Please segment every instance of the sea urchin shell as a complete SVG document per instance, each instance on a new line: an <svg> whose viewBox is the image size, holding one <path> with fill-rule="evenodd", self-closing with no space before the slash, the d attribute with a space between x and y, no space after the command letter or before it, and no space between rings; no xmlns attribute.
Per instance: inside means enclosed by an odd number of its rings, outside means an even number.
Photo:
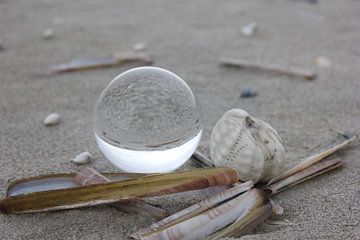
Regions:
<svg viewBox="0 0 360 240"><path fill-rule="evenodd" d="M220 119L215 126L212 133L210 143L210 152L211 158L216 166L224 166L236 168L239 172L241 180L245 181L249 180L258 181L267 181L281 172L285 156L285 152L281 139L276 131L267 123L259 119L251 117L246 111L239 109L232 109L225 113Z"/></svg>

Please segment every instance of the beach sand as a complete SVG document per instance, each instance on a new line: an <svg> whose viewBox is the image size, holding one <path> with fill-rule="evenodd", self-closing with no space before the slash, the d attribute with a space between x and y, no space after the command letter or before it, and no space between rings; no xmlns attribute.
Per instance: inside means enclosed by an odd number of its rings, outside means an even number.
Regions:
<svg viewBox="0 0 360 240"><path fill-rule="evenodd" d="M4 47L0 52L0 176L1 195L10 180L42 174L72 172L82 169L69 161L82 151L90 151L95 159L89 166L101 171L117 171L103 156L97 148L93 133L93 109L98 96L113 78L132 66L127 66L64 74L51 75L47 73L49 65L68 61L74 58L104 56L123 50L130 50L135 43L144 41L155 58L154 65L171 70L187 81L202 106L204 127L203 150L208 155L207 143L213 126L223 113L232 108L245 109L252 115L263 119L275 127L283 138L288 158L287 167L293 166L303 158L336 137L331 128L343 131L360 133L360 30L360 1L321 1L317 4L310 4L305 1L276 0L266 1L142 1L82 1L30 0L22 1L0 0L0 37ZM244 239L360 239L360 157L359 140L335 155L345 161L345 167L297 186L275 197L285 210L285 215L270 218L277 221L289 220L293 225L274 225L263 223ZM108 205L66 211L21 215L0 215L0 235L2 239L123 239L135 231L156 221L153 217L124 214ZM311 81L266 72L225 68L219 66L218 57L231 57L284 66L293 66L313 70L318 73L318 79ZM156 199L164 208L173 213L199 200L199 196L188 193ZM51 111L61 114L61 123L53 127L44 127L43 120ZM240 28L250 22L256 22L259 30L250 38L242 36ZM321 55L331 60L331 67L321 69L313 61ZM239 98L241 91L249 87L255 88L259 94L254 98ZM43 31L49 27L55 32L54 38L46 40L42 38ZM190 162L182 168L195 167Z"/></svg>

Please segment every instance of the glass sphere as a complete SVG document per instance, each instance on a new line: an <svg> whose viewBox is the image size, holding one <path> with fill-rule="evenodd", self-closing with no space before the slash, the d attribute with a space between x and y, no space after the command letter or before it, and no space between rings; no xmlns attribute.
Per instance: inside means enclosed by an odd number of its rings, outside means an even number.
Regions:
<svg viewBox="0 0 360 240"><path fill-rule="evenodd" d="M190 88L180 77L169 71L155 67L139 67L127 71L119 75L113 80L109 84L100 96L95 107L94 120L95 135L98 146L107 159L117 167L128 172L151 173L157 173L173 171L185 163L191 156L195 150L200 140L202 132L199 106Z"/></svg>

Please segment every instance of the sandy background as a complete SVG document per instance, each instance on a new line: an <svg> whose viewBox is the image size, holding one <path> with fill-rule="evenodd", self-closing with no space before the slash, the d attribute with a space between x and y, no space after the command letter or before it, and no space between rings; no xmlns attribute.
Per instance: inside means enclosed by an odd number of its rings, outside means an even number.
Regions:
<svg viewBox="0 0 360 240"><path fill-rule="evenodd" d="M232 108L242 108L272 124L283 138L289 159L287 165L292 166L309 153L336 136L329 128L349 131L360 128L360 1L351 0L335 1L321 1L317 4L310 4L305 1L269 0L225 1L96 1L0 0L0 37L5 45L0 54L0 183L2 190L9 180L33 175L76 171L81 168L68 162L81 151L90 151L96 160L90 165L101 171L117 171L103 157L95 144L92 127L92 112L97 98L110 80L130 66L50 76L45 73L49 65L81 57L102 56L121 50L129 50L135 42L145 42L156 59L154 65L166 68L178 74L188 82L202 105L205 129L204 141L208 140L212 127L225 111ZM243 239L360 239L360 158L359 141L337 155L346 161L345 168L317 178L281 194L275 198L285 208L285 215L274 220L288 220L295 224L290 226L269 225L265 223L256 228L255 234ZM2 239L123 239L141 227L151 224L156 219L123 214L108 206L58 212L15 216L9 215L0 215L0 235ZM229 69L218 67L218 60L220 56L236 57L285 65L291 65L314 70L320 75L314 82L254 71ZM190 194L163 198L160 202L165 209L174 212L196 201ZM63 118L61 124L55 127L47 128L41 123L47 114L54 111L59 112ZM253 21L258 22L259 30L253 38L242 37L240 27ZM255 87L260 94L255 98L239 99L240 92L247 87ZM333 62L331 68L318 68L313 61L318 56L325 56ZM55 39L42 40L42 31L51 27L55 32Z"/></svg>

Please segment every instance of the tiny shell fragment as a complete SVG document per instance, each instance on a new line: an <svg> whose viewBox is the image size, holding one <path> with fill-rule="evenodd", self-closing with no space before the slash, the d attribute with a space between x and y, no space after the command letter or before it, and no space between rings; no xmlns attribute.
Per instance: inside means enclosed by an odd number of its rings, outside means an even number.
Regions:
<svg viewBox="0 0 360 240"><path fill-rule="evenodd" d="M315 63L320 67L330 67L332 63L331 62L328 58L320 56L321 57L318 57L315 59Z"/></svg>
<svg viewBox="0 0 360 240"><path fill-rule="evenodd" d="M49 28L49 29L44 30L43 35L42 34L43 39L47 40L50 39L54 38L55 34L54 30Z"/></svg>
<svg viewBox="0 0 360 240"><path fill-rule="evenodd" d="M77 164L86 164L90 162L92 157L92 155L88 152L83 152L79 154L71 161Z"/></svg>
<svg viewBox="0 0 360 240"><path fill-rule="evenodd" d="M253 36L255 32L257 29L257 24L254 22L250 22L252 23L249 23L241 28L241 32L243 36L248 37L249 37Z"/></svg>
<svg viewBox="0 0 360 240"><path fill-rule="evenodd" d="M57 113L52 113L48 115L44 120L44 125L49 126L53 126L59 124L60 120L60 115Z"/></svg>
<svg viewBox="0 0 360 240"><path fill-rule="evenodd" d="M133 50L138 51L142 51L146 50L146 44L143 42L137 42L139 43L135 43L133 46Z"/></svg>
<svg viewBox="0 0 360 240"><path fill-rule="evenodd" d="M273 214L278 215L282 215L284 214L284 210L281 205L272 199L270 199L270 202L272 206L272 210Z"/></svg>

